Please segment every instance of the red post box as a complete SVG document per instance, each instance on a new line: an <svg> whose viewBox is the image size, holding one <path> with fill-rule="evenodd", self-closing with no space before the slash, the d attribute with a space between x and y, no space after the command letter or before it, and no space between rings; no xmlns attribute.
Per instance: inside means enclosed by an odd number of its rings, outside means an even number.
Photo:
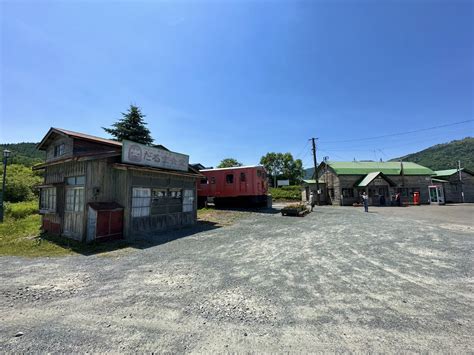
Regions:
<svg viewBox="0 0 474 355"><path fill-rule="evenodd" d="M420 193L418 192L414 192L413 195L413 201L414 205L419 205L420 197Z"/></svg>

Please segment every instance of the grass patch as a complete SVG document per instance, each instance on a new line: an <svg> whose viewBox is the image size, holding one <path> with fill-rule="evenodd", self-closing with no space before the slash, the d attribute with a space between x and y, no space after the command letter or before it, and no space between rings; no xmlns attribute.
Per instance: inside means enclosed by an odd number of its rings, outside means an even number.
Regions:
<svg viewBox="0 0 474 355"><path fill-rule="evenodd" d="M301 186L297 185L293 185L295 186L285 186L277 188L270 188L270 192L272 196L273 201L301 201Z"/></svg>
<svg viewBox="0 0 474 355"><path fill-rule="evenodd" d="M60 246L50 241L42 239L39 231L41 218L39 215L30 215L26 217L18 219L8 216L0 226L0 255L21 256L31 257L42 256L59 256L71 254L71 250Z"/></svg>
<svg viewBox="0 0 474 355"><path fill-rule="evenodd" d="M37 214L38 212L38 200L33 200L31 201L20 202L14 203L5 203L5 215L15 219L24 218L30 215Z"/></svg>
<svg viewBox="0 0 474 355"><path fill-rule="evenodd" d="M234 224L237 220L246 216L250 213L246 211L230 210L210 208L203 208L197 210L197 216L198 222L205 223L211 223L217 226L228 226Z"/></svg>
<svg viewBox="0 0 474 355"><path fill-rule="evenodd" d="M7 215L3 223L0 224L0 256L47 257L65 256L77 254L88 255L105 253L128 247L129 245L126 241L122 240L88 244L82 243L63 237L59 237L42 234L40 233L41 215L27 213L23 211L29 211L27 203L20 203L10 204L14 211L22 211L22 212ZM28 214L23 218L13 218L24 214Z"/></svg>

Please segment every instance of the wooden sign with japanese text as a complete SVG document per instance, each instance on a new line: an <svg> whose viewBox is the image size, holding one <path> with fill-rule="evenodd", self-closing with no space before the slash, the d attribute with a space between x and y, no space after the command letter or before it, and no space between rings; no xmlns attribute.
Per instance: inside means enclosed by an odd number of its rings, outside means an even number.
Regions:
<svg viewBox="0 0 474 355"><path fill-rule="evenodd" d="M173 170L188 171L189 160L189 156L187 155L169 151L162 149L148 146L130 141L124 140L122 143L122 162L127 163Z"/></svg>

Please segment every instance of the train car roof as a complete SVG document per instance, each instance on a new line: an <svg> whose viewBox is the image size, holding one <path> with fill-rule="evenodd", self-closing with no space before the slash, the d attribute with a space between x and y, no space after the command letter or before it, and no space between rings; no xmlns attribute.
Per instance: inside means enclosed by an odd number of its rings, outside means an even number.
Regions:
<svg viewBox="0 0 474 355"><path fill-rule="evenodd" d="M198 170L201 172L214 171L231 170L241 169L250 168L265 168L261 165L249 165L247 166L240 166L234 167L220 168L206 169Z"/></svg>

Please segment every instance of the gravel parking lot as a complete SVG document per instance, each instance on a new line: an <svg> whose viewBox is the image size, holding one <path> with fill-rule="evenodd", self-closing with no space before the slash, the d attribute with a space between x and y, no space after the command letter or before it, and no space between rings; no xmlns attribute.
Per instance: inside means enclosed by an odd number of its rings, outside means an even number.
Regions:
<svg viewBox="0 0 474 355"><path fill-rule="evenodd" d="M473 348L473 225L474 205L456 206L393 208L371 208L371 213L364 213L361 208L321 207L303 218L282 217L279 213L250 213L230 226L216 228L199 226L174 232L161 237L165 242L122 250L102 255L31 259L8 257L0 258L0 352L89 352L118 351L200 352L253 351L257 352L360 351L415 351L470 352Z"/></svg>

